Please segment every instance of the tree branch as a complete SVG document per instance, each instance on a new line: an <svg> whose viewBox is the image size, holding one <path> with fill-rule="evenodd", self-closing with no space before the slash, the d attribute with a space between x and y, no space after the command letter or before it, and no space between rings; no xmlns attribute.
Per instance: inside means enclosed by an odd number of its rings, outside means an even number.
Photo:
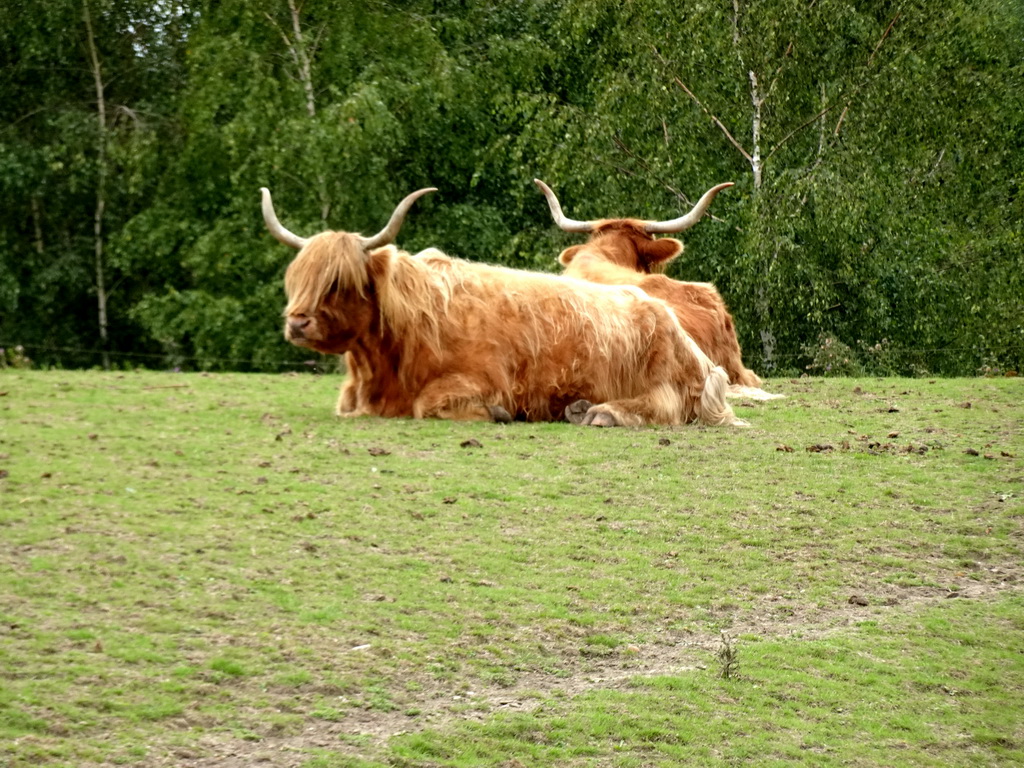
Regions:
<svg viewBox="0 0 1024 768"><path fill-rule="evenodd" d="M726 137L748 162L752 160L751 156L733 136L726 126L709 110L683 82L679 77L672 75L673 82L681 88L708 117L716 124ZM654 53L663 66L668 68L668 63L660 53L655 46L651 46Z"/></svg>
<svg viewBox="0 0 1024 768"><path fill-rule="evenodd" d="M764 159L766 161L773 155L790 139L798 133L814 123L826 114L838 106L838 104L832 104L822 110L813 117L807 120L791 131L776 144Z"/></svg>
<svg viewBox="0 0 1024 768"><path fill-rule="evenodd" d="M793 137L811 125L838 106L840 102L836 102L820 111L815 115L795 128L779 140L764 159L766 161L787 143ZM855 86L847 100L832 136L838 136L846 115L850 108L854 96L866 85L867 80ZM900 15L898 12L889 24L868 58L867 65L869 66L883 43L889 35Z"/></svg>
<svg viewBox="0 0 1024 768"><path fill-rule="evenodd" d="M791 40L783 54L783 61L779 65L774 74L770 85L765 95L765 100L769 97L773 91L778 81L785 63L785 59L790 56L794 48L794 42Z"/></svg>
<svg viewBox="0 0 1024 768"><path fill-rule="evenodd" d="M897 12L885 30L874 48L867 61L867 66L869 67L880 48L889 35L895 24L900 17L901 13ZM847 103L842 112L834 130L833 135L838 136L849 109L852 102L852 98ZM858 88L855 93L860 89Z"/></svg>
<svg viewBox="0 0 1024 768"><path fill-rule="evenodd" d="M636 162L646 171L648 176L654 178L687 206L691 207L694 205L685 194L655 172L651 167L649 163L628 147L619 135L613 135L613 141L621 151ZM709 211L706 215L714 221L724 222Z"/></svg>

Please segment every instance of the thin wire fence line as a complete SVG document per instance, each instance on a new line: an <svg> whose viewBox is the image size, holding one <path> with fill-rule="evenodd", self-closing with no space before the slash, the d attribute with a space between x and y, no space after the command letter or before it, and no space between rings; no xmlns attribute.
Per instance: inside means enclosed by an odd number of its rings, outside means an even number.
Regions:
<svg viewBox="0 0 1024 768"><path fill-rule="evenodd" d="M151 353L108 350L106 354L111 358L162 361L168 365L187 363L207 365L245 365L257 367L287 367L313 369L322 369L331 357L324 357L302 361L264 360L187 355L172 353ZM32 344L11 343L0 339L0 351L20 348L24 350L37 350L44 353L59 353L82 356L103 356L104 350ZM886 352L891 355L930 355L976 353L975 348L950 346L928 348L906 347L890 347ZM762 354L753 353L744 356L746 363L761 367L778 367L774 362L811 359L811 355L796 353L774 353L768 362Z"/></svg>
<svg viewBox="0 0 1024 768"><path fill-rule="evenodd" d="M319 365L321 360L287 361L260 360L206 356L202 357L172 353L157 353L129 352L109 350L104 353L111 357L145 359L180 362L232 364L237 365L310 367ZM48 353L60 353L80 355L103 356L104 350L95 349L14 343L10 343L0 340L0 350L22 349L26 351L37 350Z"/></svg>

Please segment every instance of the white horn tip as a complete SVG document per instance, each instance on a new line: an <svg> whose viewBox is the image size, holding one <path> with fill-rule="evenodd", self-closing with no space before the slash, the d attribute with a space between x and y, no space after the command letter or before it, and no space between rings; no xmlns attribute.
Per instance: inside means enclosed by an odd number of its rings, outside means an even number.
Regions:
<svg viewBox="0 0 1024 768"><path fill-rule="evenodd" d="M428 194L439 191L437 187L429 187L427 188L422 188L412 193L407 197L411 197L410 203Z"/></svg>

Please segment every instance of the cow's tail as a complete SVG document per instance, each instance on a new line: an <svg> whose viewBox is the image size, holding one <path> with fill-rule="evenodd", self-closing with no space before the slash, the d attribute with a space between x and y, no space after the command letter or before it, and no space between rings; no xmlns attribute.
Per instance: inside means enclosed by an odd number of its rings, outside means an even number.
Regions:
<svg viewBox="0 0 1024 768"><path fill-rule="evenodd" d="M747 422L737 418L726 398L729 388L729 382L728 375L722 367L714 366L710 370L705 379L703 391L701 394L697 411L697 420L702 423L715 426L750 426Z"/></svg>
<svg viewBox="0 0 1024 768"><path fill-rule="evenodd" d="M735 364L730 369L732 373L730 386L727 393L727 397L764 401L786 397L783 395L766 392L762 386L762 382L759 376L740 362L737 349Z"/></svg>
<svg viewBox="0 0 1024 768"><path fill-rule="evenodd" d="M785 398L785 395L767 392L759 387L753 387L736 384L732 384L728 386L727 397L734 398L743 398L760 401L765 401L775 399Z"/></svg>

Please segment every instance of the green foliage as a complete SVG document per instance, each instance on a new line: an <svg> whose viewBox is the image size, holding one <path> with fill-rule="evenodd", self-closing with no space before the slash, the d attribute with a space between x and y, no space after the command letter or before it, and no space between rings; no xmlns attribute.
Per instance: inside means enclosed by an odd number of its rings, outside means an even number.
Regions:
<svg viewBox="0 0 1024 768"><path fill-rule="evenodd" d="M417 204L399 239L412 252L433 245L465 258L554 271L557 252L576 239L555 231L531 179L541 177L554 187L571 217L676 216L714 182L737 182L687 236L687 252L670 268L672 277L715 282L734 314L748 365L767 374L806 370L808 348L824 335L857 351L866 370L874 370L869 349L882 344L892 357L877 369L947 374L1018 370L1024 361L1020 298L1024 293L1024 156L1024 14L1012 0L871 2L783 0L683 3L672 0L553 0L379 3L375 0L143 3L133 0L95 0L90 6L106 89L107 155L97 155L96 98L86 47L81 0L45 0L0 8L0 298L0 345L21 344L41 365L94 365L99 361L93 221L101 163L107 172L103 238L113 358L123 364L279 370L303 359L274 332L281 305L280 275L291 255L263 232L256 189L269 185L288 227L306 234L329 228L375 232L401 197L419 186L439 186L439 194Z"/></svg>

